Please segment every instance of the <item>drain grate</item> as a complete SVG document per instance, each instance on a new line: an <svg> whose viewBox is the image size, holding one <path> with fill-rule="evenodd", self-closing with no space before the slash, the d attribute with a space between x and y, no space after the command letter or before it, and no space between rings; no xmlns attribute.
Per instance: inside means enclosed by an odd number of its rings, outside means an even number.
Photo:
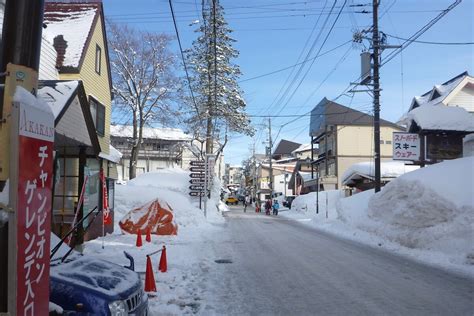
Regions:
<svg viewBox="0 0 474 316"><path fill-rule="evenodd" d="M228 264L233 263L233 261L229 259L219 259L215 260L216 263L221 264Z"/></svg>

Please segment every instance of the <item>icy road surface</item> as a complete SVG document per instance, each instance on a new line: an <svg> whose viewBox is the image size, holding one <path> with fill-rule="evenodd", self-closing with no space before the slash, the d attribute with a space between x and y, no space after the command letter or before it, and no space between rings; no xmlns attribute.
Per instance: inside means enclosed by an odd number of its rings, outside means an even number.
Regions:
<svg viewBox="0 0 474 316"><path fill-rule="evenodd" d="M218 259L229 260L233 263L213 263L207 281L212 284L205 296L206 303L198 313L205 315L211 314L220 315L474 315L474 280L429 267L389 253L335 237L303 225L294 220L248 212L243 214L243 208L234 206L226 215L227 221L220 240L209 241Z"/></svg>

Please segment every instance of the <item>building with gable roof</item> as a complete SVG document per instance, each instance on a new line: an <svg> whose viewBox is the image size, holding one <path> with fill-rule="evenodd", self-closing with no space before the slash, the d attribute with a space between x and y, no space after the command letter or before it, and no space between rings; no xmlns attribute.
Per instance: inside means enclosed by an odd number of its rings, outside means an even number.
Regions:
<svg viewBox="0 0 474 316"><path fill-rule="evenodd" d="M44 22L46 27L43 31L43 35L47 42L52 44L57 54L55 66L58 71L60 80L81 80L85 90L102 152L109 155L112 90L112 83L106 34L103 6L101 1L86 1L74 2L55 0L50 0L45 3Z"/></svg>
<svg viewBox="0 0 474 316"><path fill-rule="evenodd" d="M470 76L468 72L464 72L441 84L433 86L433 88L420 96L415 96L412 100L408 113L399 121L405 125L408 132L419 134L421 141L425 143L425 153L423 158L421 164L430 163L434 163L448 159L455 159L463 156L463 138L469 134L474 133L474 77Z"/></svg>
<svg viewBox="0 0 474 316"><path fill-rule="evenodd" d="M317 158L313 161L315 178L310 181L305 181L305 186L312 186L318 182L320 190L340 189L342 186L342 176L347 169L353 164L373 159L374 155L373 144L373 116L361 112L324 98L315 107L311 113L310 127L309 131L312 143L318 147L319 152ZM381 156L381 160L392 160L392 132L401 131L403 128L394 123L381 119L380 122ZM317 174L320 179L315 179Z"/></svg>
<svg viewBox="0 0 474 316"><path fill-rule="evenodd" d="M109 139L112 87L103 9L101 1L62 1L48 0L45 5L44 20L45 27L43 31L40 61L38 95L42 97L51 108L55 116L55 179L53 206L53 230L60 236L69 230L76 216L79 219L97 206L97 210L102 210L102 191L98 189L101 185L99 172L102 168L106 177L108 202L113 219L114 199L114 183L117 178L116 163L120 161L121 153L111 146ZM85 239L92 239L102 235L102 220L94 221L85 235L80 227L78 243ZM83 185L85 189L84 203L75 214ZM105 225L105 233L113 232L113 225Z"/></svg>

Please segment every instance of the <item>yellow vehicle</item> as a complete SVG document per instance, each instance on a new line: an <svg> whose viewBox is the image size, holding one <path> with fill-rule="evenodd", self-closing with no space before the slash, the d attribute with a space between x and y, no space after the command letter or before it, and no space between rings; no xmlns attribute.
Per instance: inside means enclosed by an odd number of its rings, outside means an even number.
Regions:
<svg viewBox="0 0 474 316"><path fill-rule="evenodd" d="M232 204L236 205L238 204L238 200L237 198L233 196L230 196L226 198L225 201L225 202L227 205Z"/></svg>

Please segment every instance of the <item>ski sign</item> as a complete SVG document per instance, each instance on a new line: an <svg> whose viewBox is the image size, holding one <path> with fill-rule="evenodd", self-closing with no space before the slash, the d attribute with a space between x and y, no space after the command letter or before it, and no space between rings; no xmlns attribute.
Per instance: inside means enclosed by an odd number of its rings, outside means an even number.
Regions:
<svg viewBox="0 0 474 316"><path fill-rule="evenodd" d="M203 197L205 196L205 192L201 191L193 191L189 192L189 195L195 197Z"/></svg>
<svg viewBox="0 0 474 316"><path fill-rule="evenodd" d="M204 173L205 171L205 167L203 166L201 167L190 167L190 171L193 172L197 172Z"/></svg>
<svg viewBox="0 0 474 316"><path fill-rule="evenodd" d="M192 178L194 179L190 179L189 182L191 184L204 185L204 180L199 178Z"/></svg>
<svg viewBox="0 0 474 316"><path fill-rule="evenodd" d="M204 167L205 165L205 161L197 160L192 160L194 161L190 161L190 165L193 166L200 166Z"/></svg>
<svg viewBox="0 0 474 316"><path fill-rule="evenodd" d="M190 176L192 178L199 178L203 179L205 178L205 174L203 173L191 173Z"/></svg>
<svg viewBox="0 0 474 316"><path fill-rule="evenodd" d="M199 191L204 190L204 184L202 185L193 185L189 186L189 189L193 191Z"/></svg>

